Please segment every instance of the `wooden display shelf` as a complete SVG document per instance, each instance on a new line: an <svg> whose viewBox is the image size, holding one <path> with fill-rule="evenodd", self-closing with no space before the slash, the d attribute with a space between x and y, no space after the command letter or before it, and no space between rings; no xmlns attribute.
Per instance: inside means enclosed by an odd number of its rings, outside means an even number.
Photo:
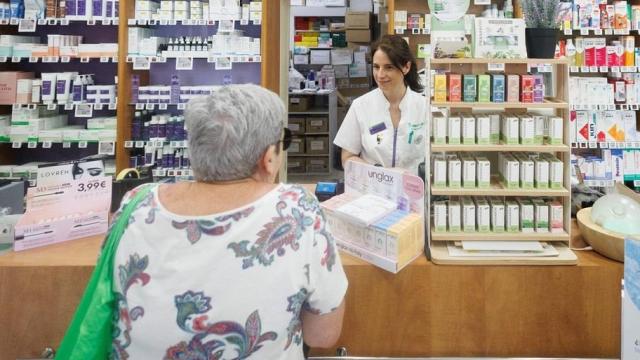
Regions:
<svg viewBox="0 0 640 360"><path fill-rule="evenodd" d="M527 151L536 152L570 152L570 146L562 144L560 145L521 145L517 144L513 145L500 143L500 144L435 144L432 143L431 148L432 152L454 152L458 151L463 152L499 152L518 151L523 152Z"/></svg>
<svg viewBox="0 0 640 360"><path fill-rule="evenodd" d="M459 108L473 108L496 109L505 109L509 108L518 109L568 109L570 105L566 102L552 99L545 99L544 103L520 103L506 102L502 103L486 102L440 102L432 101L432 106L440 107Z"/></svg>
<svg viewBox="0 0 640 360"><path fill-rule="evenodd" d="M511 241L515 240L522 241L560 241L567 242L570 240L570 236L567 232L559 233L524 233L520 232L516 233L482 233L478 232L472 233L458 232L460 233L442 232L434 232L432 228L431 235L431 240L434 241Z"/></svg>
<svg viewBox="0 0 640 360"><path fill-rule="evenodd" d="M492 177L490 187L486 188L462 188L437 187L431 186L431 195L454 196L512 196L535 197L541 197L545 196L554 197L570 197L570 191L564 188L562 189L539 189L535 188L531 189L515 188L505 188L503 184L496 177Z"/></svg>
<svg viewBox="0 0 640 360"><path fill-rule="evenodd" d="M531 59L527 58L521 59L499 59L477 58L444 58L440 59L430 59L431 64L488 64L493 63L516 64L548 64L569 65L568 59Z"/></svg>

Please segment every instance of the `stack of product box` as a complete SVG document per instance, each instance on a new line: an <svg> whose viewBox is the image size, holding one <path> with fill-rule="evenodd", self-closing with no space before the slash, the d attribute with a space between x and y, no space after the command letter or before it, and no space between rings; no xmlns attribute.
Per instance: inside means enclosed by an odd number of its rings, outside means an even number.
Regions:
<svg viewBox="0 0 640 360"><path fill-rule="evenodd" d="M260 23L262 16L262 2L253 0L250 2L244 2L241 4L240 0L144 0L136 0L135 5L135 19L150 20L191 20L234 21L238 20L256 23Z"/></svg>
<svg viewBox="0 0 640 360"><path fill-rule="evenodd" d="M542 189L562 189L564 185L564 166L562 161L558 159L553 155L548 153L498 153L498 173L505 188Z"/></svg>
<svg viewBox="0 0 640 360"><path fill-rule="evenodd" d="M541 74L516 75L512 74L507 75L503 74L436 74L434 77L434 102L494 102L499 103L506 102L515 103L519 102L526 103L542 103L544 100L544 80Z"/></svg>
<svg viewBox="0 0 640 360"><path fill-rule="evenodd" d="M35 19L51 19L55 18L59 19L80 20L116 20L119 16L119 0L15 0L11 0L9 4L0 4L0 19L18 18Z"/></svg>
<svg viewBox="0 0 640 360"><path fill-rule="evenodd" d="M457 154L435 154L433 157L433 186L440 188L448 187L449 188L486 188L490 187L491 167L489 160L483 156L473 156L468 153L461 153Z"/></svg>
<svg viewBox="0 0 640 360"><path fill-rule="evenodd" d="M571 112L570 133L570 140L572 143L601 142L632 142L640 140L640 133L636 126L636 112L631 110L620 110L594 111L580 110Z"/></svg>
<svg viewBox="0 0 640 360"><path fill-rule="evenodd" d="M640 180L640 149L603 149L601 155L580 155L572 154L571 164L580 171L583 180L588 181L604 181L631 182Z"/></svg>
<svg viewBox="0 0 640 360"><path fill-rule="evenodd" d="M117 57L118 53L118 43L106 43L88 44L82 43L82 36L47 34L47 44L41 43L39 37L20 36L12 35L0 35L0 56L15 57L25 57L67 56L71 58L75 58L86 57L90 58L107 57Z"/></svg>

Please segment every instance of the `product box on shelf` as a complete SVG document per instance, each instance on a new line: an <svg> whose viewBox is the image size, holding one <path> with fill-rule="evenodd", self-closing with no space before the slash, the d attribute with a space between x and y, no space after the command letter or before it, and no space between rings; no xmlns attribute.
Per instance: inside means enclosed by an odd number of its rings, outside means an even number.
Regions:
<svg viewBox="0 0 640 360"><path fill-rule="evenodd" d="M476 75L469 74L465 74L463 77L463 102L477 102L477 79Z"/></svg>
<svg viewBox="0 0 640 360"><path fill-rule="evenodd" d="M436 187L442 187L442 188L447 186L447 162L443 155L435 155L433 158L433 186Z"/></svg>
<svg viewBox="0 0 640 360"><path fill-rule="evenodd" d="M476 206L473 201L470 197L462 197L460 200L462 204L462 232L476 232Z"/></svg>
<svg viewBox="0 0 640 360"><path fill-rule="evenodd" d="M8 105L16 103L17 97L18 80L23 79L33 79L35 74L31 72L9 71L2 71L0 74L0 104Z"/></svg>
<svg viewBox="0 0 640 360"><path fill-rule="evenodd" d="M372 38L371 31L370 29L349 29L345 31L346 35L346 38L347 42L363 43L367 43L371 42Z"/></svg>
<svg viewBox="0 0 640 360"><path fill-rule="evenodd" d="M478 92L478 102L491 102L491 80L490 75L486 74L480 74L477 77L478 86L477 84Z"/></svg>
<svg viewBox="0 0 640 360"><path fill-rule="evenodd" d="M491 101L498 103L505 102L505 74L491 74Z"/></svg>
<svg viewBox="0 0 640 360"><path fill-rule="evenodd" d="M449 232L453 233L457 233L461 231L461 206L459 201L455 200L448 200L448 220Z"/></svg>
<svg viewBox="0 0 640 360"><path fill-rule="evenodd" d="M315 116L313 117L307 117L306 131L309 132L313 133L318 132L327 132L329 129L329 121L327 117L321 117Z"/></svg>
<svg viewBox="0 0 640 360"><path fill-rule="evenodd" d="M289 111L292 112L303 112L308 110L312 104L312 100L310 96L303 96L299 97L290 97L289 100Z"/></svg>
<svg viewBox="0 0 640 360"><path fill-rule="evenodd" d="M395 274L421 254L424 248L424 184L419 177L392 169L381 168L358 162L350 161L345 165L345 192L326 201L321 204L338 246L342 250Z"/></svg>
<svg viewBox="0 0 640 360"><path fill-rule="evenodd" d="M514 103L520 101L520 77L517 75L507 75L507 102Z"/></svg>
<svg viewBox="0 0 640 360"><path fill-rule="evenodd" d="M469 114L462 114L462 144L475 144L476 139L476 119L473 115Z"/></svg>
<svg viewBox="0 0 640 360"><path fill-rule="evenodd" d="M436 74L434 77L434 101L439 102L447 102L447 76L443 74Z"/></svg>
<svg viewBox="0 0 640 360"><path fill-rule="evenodd" d="M436 232L447 232L447 205L445 201L435 201L433 205L433 230Z"/></svg>
<svg viewBox="0 0 640 360"><path fill-rule="evenodd" d="M328 136L307 136L305 139L305 144L306 154L328 154L329 150L329 140Z"/></svg>
<svg viewBox="0 0 640 360"><path fill-rule="evenodd" d="M520 212L520 231L523 233L530 233L535 231L534 226L534 207L532 202L528 199L518 199L517 202L519 206Z"/></svg>
<svg viewBox="0 0 640 360"><path fill-rule="evenodd" d="M372 17L370 12L366 11L347 11L345 15L345 26L347 30L354 29L370 29L372 24L371 21Z"/></svg>
<svg viewBox="0 0 640 360"><path fill-rule="evenodd" d="M462 101L462 76L459 74L448 74L448 94L450 102L458 102ZM435 100L438 101L443 101L441 100Z"/></svg>
<svg viewBox="0 0 640 360"><path fill-rule="evenodd" d="M503 233L505 230L505 206L504 201L500 198L490 198L491 223L491 230L496 233Z"/></svg>
<svg viewBox="0 0 640 360"><path fill-rule="evenodd" d="M437 115L433 117L433 127L432 131L434 144L445 144L447 136L447 118L441 115Z"/></svg>
<svg viewBox="0 0 640 360"><path fill-rule="evenodd" d="M462 120L459 115L450 115L448 119L448 131L447 129L448 144L461 144L461 126Z"/></svg>
<svg viewBox="0 0 640 360"><path fill-rule="evenodd" d="M447 164L448 186L450 188L460 188L462 185L462 162L456 155L452 154L448 155Z"/></svg>
<svg viewBox="0 0 640 360"><path fill-rule="evenodd" d="M480 114L476 116L476 144L491 144L491 121L489 116L484 114Z"/></svg>

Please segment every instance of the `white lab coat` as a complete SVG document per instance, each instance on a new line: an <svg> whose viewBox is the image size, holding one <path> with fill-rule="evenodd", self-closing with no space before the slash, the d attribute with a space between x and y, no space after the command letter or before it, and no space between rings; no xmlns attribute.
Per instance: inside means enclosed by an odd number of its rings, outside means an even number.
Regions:
<svg viewBox="0 0 640 360"><path fill-rule="evenodd" d="M378 87L377 88L354 100L334 140L334 144L354 154L359 154L362 159L371 164L379 164L385 167L397 167L405 169L417 175L419 164L425 160L425 148L428 142L427 131L427 108L424 96L408 88L399 105L401 113L401 118L396 130L393 126L390 113L390 104Z"/></svg>

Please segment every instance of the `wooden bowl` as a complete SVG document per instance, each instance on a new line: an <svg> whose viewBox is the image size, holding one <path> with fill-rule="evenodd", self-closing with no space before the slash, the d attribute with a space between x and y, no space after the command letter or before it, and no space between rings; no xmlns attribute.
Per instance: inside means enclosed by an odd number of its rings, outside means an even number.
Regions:
<svg viewBox="0 0 640 360"><path fill-rule="evenodd" d="M579 210L577 214L577 223L583 237L588 244L597 252L609 258L620 262L624 262L624 235L614 232L605 229L593 222L591 218L591 207Z"/></svg>

